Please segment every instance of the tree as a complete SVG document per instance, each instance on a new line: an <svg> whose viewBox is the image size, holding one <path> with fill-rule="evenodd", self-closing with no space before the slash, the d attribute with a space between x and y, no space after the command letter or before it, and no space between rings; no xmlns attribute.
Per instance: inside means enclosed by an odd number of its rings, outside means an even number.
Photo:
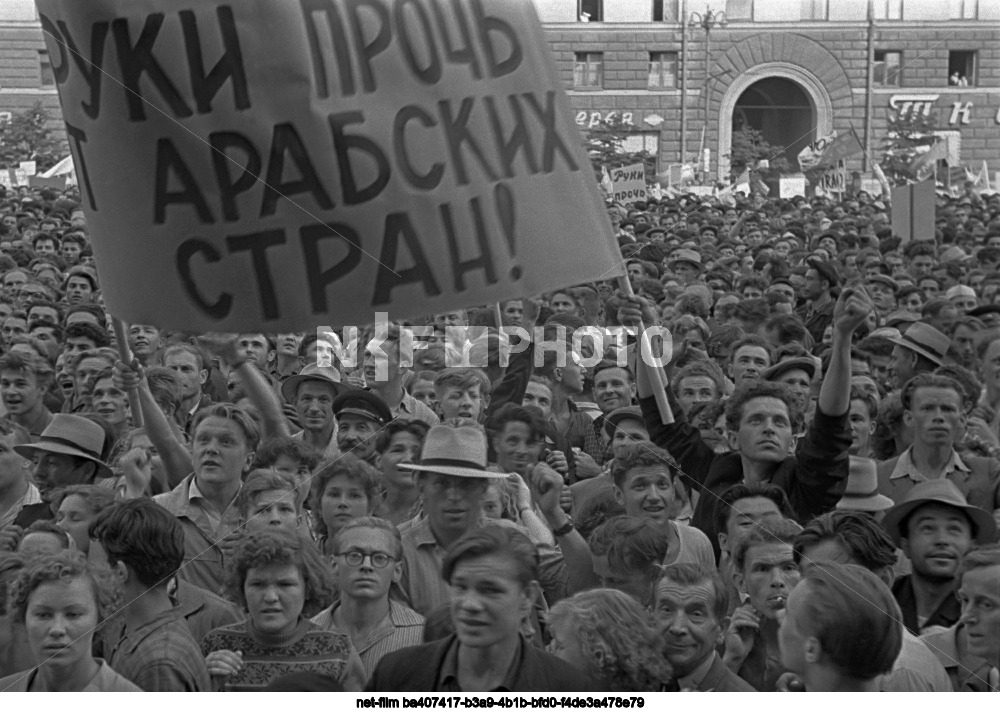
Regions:
<svg viewBox="0 0 1000 712"><path fill-rule="evenodd" d="M69 152L68 145L65 140L54 136L50 124L51 118L48 112L39 101L31 108L13 115L9 123L0 127L0 168L17 168L22 161L36 161L39 172L53 166Z"/></svg>
<svg viewBox="0 0 1000 712"><path fill-rule="evenodd" d="M782 155L785 147L772 145L765 140L763 133L747 124L744 124L732 133L731 151L729 155L731 179L737 179L747 168L757 166L760 160L765 160L769 161L769 167L758 171L758 176L763 180L778 178L782 174L791 172L791 163Z"/></svg>
<svg viewBox="0 0 1000 712"><path fill-rule="evenodd" d="M934 133L936 126L936 116L914 111L910 111L900 116L889 119L886 136L882 140L880 165L889 182L894 185L906 184L916 179L913 169L913 162L931 146L940 139Z"/></svg>
<svg viewBox="0 0 1000 712"><path fill-rule="evenodd" d="M656 169L656 157L648 151L630 152L625 149L625 143L629 135L637 132L634 126L627 124L617 115L612 115L584 133L584 145L596 174L599 183L602 179L602 167L612 168L641 162L644 164L647 180L653 179Z"/></svg>

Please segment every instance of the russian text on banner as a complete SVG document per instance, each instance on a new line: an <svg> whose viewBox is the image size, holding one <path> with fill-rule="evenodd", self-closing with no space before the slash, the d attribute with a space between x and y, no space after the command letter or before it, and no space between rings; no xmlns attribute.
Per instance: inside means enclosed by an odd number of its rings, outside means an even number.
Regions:
<svg viewBox="0 0 1000 712"><path fill-rule="evenodd" d="M394 319L491 302L623 273L604 205L531 0L243 0L237 3L195 0L180 5L162 0L39 0L38 9L54 71L108 308L126 321L194 330L303 330L318 324L363 324L373 321L375 311L388 311Z"/></svg>

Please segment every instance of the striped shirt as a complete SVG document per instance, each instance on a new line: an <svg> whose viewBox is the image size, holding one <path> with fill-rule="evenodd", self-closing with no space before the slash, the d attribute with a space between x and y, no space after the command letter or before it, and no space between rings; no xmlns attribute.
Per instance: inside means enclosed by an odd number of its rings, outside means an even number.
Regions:
<svg viewBox="0 0 1000 712"><path fill-rule="evenodd" d="M387 654L403 648L422 644L425 618L399 602L389 600L389 614L361 641L355 640L353 642L360 656L365 669L366 676L370 678L378 662ZM313 623L328 631L341 632L334 623L334 613L341 603L337 602L311 619Z"/></svg>

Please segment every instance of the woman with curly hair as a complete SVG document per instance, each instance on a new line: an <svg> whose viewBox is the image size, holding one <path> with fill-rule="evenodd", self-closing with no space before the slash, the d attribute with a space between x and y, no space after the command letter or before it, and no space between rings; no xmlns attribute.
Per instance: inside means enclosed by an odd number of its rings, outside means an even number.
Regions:
<svg viewBox="0 0 1000 712"><path fill-rule="evenodd" d="M140 692L139 688L111 669L104 660L93 656L92 647L94 632L102 621L105 605L109 598L106 584L94 574L81 553L67 551L40 560L22 570L10 588L10 606L12 619L24 627L29 647L38 665L31 669L0 679L0 692L44 692L69 691Z"/></svg>
<svg viewBox="0 0 1000 712"><path fill-rule="evenodd" d="M671 669L665 658L664 642L652 625L641 605L626 593L610 589L597 589L580 593L557 603L549 612L549 624L552 635L549 651L599 681L599 688L613 692L642 691L657 691L672 678Z"/></svg>
<svg viewBox="0 0 1000 712"><path fill-rule="evenodd" d="M381 498L379 473L370 465L348 452L331 462L322 464L320 470L313 476L308 505L314 519L314 530L321 549L328 556L333 556L332 541L337 531L349 521L359 518L376 515L377 506Z"/></svg>
<svg viewBox="0 0 1000 712"><path fill-rule="evenodd" d="M229 570L228 593L250 616L245 621L215 629L202 640L202 649L215 689L230 691L259 691L274 679L294 672L313 672L334 678L348 691L361 691L365 680L363 665L348 636L325 630L308 620L333 602L333 586L329 567L313 543L299 534L278 529L249 533L239 542Z"/></svg>

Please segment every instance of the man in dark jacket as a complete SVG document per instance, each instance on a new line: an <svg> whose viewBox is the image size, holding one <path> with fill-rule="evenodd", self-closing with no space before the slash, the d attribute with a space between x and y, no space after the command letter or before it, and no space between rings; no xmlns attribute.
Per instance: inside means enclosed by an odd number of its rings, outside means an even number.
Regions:
<svg viewBox="0 0 1000 712"><path fill-rule="evenodd" d="M535 547L525 535L515 530L492 525L473 530L452 545L444 561L442 575L455 593L449 605L455 634L429 644L405 648L385 656L378 664L367 686L367 691L517 692L550 691L592 691L595 685L585 674L554 656L530 645L521 632L530 613L538 584L538 557Z"/></svg>
<svg viewBox="0 0 1000 712"><path fill-rule="evenodd" d="M874 307L870 298L862 289L844 289L834 311L834 332L830 363L822 385L815 415L802 443L796 447L801 431L801 417L795 397L784 385L765 382L751 382L741 387L727 405L726 422L734 452L719 454L702 441L699 431L687 423L679 407L672 407L675 423L664 424L657 409L648 366L639 359L636 368L640 403L652 442L670 451L701 495L691 523L706 533L715 547L717 542L714 520L715 508L721 494L733 484L770 481L787 493L797 519L803 523L834 507L843 493L847 478L851 437L848 422L850 387L850 350L852 334ZM639 314L638 305L629 305L618 312L622 323L635 323Z"/></svg>

